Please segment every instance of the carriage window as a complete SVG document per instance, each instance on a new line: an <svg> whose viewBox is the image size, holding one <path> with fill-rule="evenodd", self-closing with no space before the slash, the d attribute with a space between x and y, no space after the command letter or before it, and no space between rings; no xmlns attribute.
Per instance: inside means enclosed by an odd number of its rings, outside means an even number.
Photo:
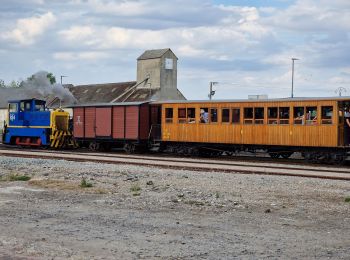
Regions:
<svg viewBox="0 0 350 260"><path fill-rule="evenodd" d="M165 122L168 123L173 123L173 108L165 108Z"/></svg>
<svg viewBox="0 0 350 260"><path fill-rule="evenodd" d="M10 112L14 113L12 112L18 112L18 107L17 103L10 103L9 106L9 112L12 113Z"/></svg>
<svg viewBox="0 0 350 260"><path fill-rule="evenodd" d="M215 123L219 122L218 121L217 109L215 108L211 108L210 111L210 122Z"/></svg>
<svg viewBox="0 0 350 260"><path fill-rule="evenodd" d="M306 124L309 125L316 125L317 123L317 107L306 107Z"/></svg>
<svg viewBox="0 0 350 260"><path fill-rule="evenodd" d="M239 124L240 122L240 109L238 108L233 108L232 111L232 123L235 124Z"/></svg>
<svg viewBox="0 0 350 260"><path fill-rule="evenodd" d="M321 124L332 124L333 122L333 107L331 106L322 106L321 109Z"/></svg>
<svg viewBox="0 0 350 260"><path fill-rule="evenodd" d="M244 108L244 124L253 124L253 108Z"/></svg>
<svg viewBox="0 0 350 260"><path fill-rule="evenodd" d="M195 123L195 108L187 108L187 122L190 123Z"/></svg>
<svg viewBox="0 0 350 260"><path fill-rule="evenodd" d="M178 111L178 122L181 123L186 123L186 108L179 108Z"/></svg>
<svg viewBox="0 0 350 260"><path fill-rule="evenodd" d="M290 108L288 107L280 107L279 110L279 123L282 124L289 124L290 110Z"/></svg>
<svg viewBox="0 0 350 260"><path fill-rule="evenodd" d="M276 107L269 107L268 110L268 124L278 124L278 112L277 114L278 108Z"/></svg>
<svg viewBox="0 0 350 260"><path fill-rule="evenodd" d="M229 123L230 121L230 110L225 108L223 109L222 110L222 123Z"/></svg>
<svg viewBox="0 0 350 260"><path fill-rule="evenodd" d="M304 124L304 120L305 120L304 116L305 114L304 107L294 107L294 124Z"/></svg>
<svg viewBox="0 0 350 260"><path fill-rule="evenodd" d="M254 123L257 124L263 124L264 122L264 108L255 108L254 111L254 116L255 120Z"/></svg>
<svg viewBox="0 0 350 260"><path fill-rule="evenodd" d="M201 108L200 111L200 123L209 123L209 119L208 108Z"/></svg>

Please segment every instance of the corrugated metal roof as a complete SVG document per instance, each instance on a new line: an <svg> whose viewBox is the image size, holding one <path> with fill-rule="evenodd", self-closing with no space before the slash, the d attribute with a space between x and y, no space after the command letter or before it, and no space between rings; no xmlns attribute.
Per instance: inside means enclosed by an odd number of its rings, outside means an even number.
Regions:
<svg viewBox="0 0 350 260"><path fill-rule="evenodd" d="M163 56L167 51L172 50L169 48L165 49L159 49L151 50L147 50L140 56L139 56L137 60L143 60L159 58Z"/></svg>
<svg viewBox="0 0 350 260"><path fill-rule="evenodd" d="M146 101L143 101L145 102L127 102L109 103L94 103L82 104L78 104L74 105L66 106L66 108L83 107L102 107L119 106L132 106L145 104L150 102Z"/></svg>
<svg viewBox="0 0 350 260"><path fill-rule="evenodd" d="M101 84L81 85L68 88L77 100L78 100L79 104L97 104L125 102L142 102L151 100L152 98L159 90L145 89L137 89L135 80L130 82L114 83Z"/></svg>

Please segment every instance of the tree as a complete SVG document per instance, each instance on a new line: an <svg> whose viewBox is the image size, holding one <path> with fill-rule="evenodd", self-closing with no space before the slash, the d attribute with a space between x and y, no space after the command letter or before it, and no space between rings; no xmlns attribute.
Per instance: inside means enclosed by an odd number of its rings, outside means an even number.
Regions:
<svg viewBox="0 0 350 260"><path fill-rule="evenodd" d="M54 75L52 73L48 73L47 76L47 77L50 81L50 82L52 85L56 83L56 79Z"/></svg>

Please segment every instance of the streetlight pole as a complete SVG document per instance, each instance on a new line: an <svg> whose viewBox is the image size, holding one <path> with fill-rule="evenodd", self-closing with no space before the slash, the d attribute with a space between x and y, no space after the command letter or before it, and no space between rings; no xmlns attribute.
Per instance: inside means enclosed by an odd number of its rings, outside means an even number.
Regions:
<svg viewBox="0 0 350 260"><path fill-rule="evenodd" d="M69 76L61 75L60 78L60 82L62 86L62 79L63 77L67 77Z"/></svg>
<svg viewBox="0 0 350 260"><path fill-rule="evenodd" d="M218 84L218 82L210 82L210 89L208 97L209 97L209 100L212 100L212 96L215 94L215 90L212 90L213 86L216 84Z"/></svg>
<svg viewBox="0 0 350 260"><path fill-rule="evenodd" d="M294 63L296 60L300 60L297 58L293 58L291 59L292 61L292 85L291 94L291 98L295 97L294 96L294 92L293 94L294 88Z"/></svg>

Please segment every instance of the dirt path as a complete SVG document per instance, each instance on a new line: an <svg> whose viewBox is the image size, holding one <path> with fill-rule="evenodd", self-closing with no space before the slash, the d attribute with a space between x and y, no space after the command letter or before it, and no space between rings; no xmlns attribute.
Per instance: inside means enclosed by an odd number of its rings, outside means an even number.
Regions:
<svg viewBox="0 0 350 260"><path fill-rule="evenodd" d="M0 258L21 259L213 259L268 259L272 258L291 259L350 259L350 203L345 202L345 198L350 197L350 182L286 177L231 174L226 173L194 172L122 165L113 165L0 157ZM32 177L30 181L9 181L9 176L21 176L26 175ZM90 188L83 188L79 186L83 177L94 186Z"/></svg>

